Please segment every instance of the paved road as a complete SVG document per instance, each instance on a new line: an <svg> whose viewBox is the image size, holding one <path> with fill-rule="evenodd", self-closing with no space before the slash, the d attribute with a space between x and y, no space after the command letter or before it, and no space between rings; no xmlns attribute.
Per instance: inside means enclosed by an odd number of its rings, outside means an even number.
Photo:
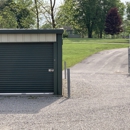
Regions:
<svg viewBox="0 0 130 130"><path fill-rule="evenodd" d="M71 88L72 99L67 99L63 97L47 96L30 96L8 97L0 97L0 130L130 130L130 78L127 73L127 68L128 64L127 59L127 49L118 49L116 50L104 51L96 54L86 59L80 63L71 68Z"/></svg>
<svg viewBox="0 0 130 130"><path fill-rule="evenodd" d="M119 84L121 87L121 83L123 85L127 82L126 78L129 79L128 76L128 50L126 49L113 49L115 50L111 50L103 51L93 55L90 57L84 60L80 63L71 68L71 73L73 89L74 92L73 97L82 97L87 96L90 94L86 95L86 91L88 91L88 87L86 90L86 86L91 88L92 86L92 91L96 91L94 92L97 93L97 89L96 87L95 89L95 84L97 88L99 86L99 90L100 92L101 88L102 85L104 89L108 90L110 86L108 88L108 85L113 84ZM80 95L76 88L78 83L81 89ZM111 86L114 87L116 86Z"/></svg>
<svg viewBox="0 0 130 130"><path fill-rule="evenodd" d="M72 70L74 70L74 73L86 73L97 74L101 73L108 74L116 74L118 73L123 74L127 74L128 72L128 56L127 49L115 49L111 50L103 51L93 55L90 57L84 60L80 63L76 65L73 68L72 66Z"/></svg>

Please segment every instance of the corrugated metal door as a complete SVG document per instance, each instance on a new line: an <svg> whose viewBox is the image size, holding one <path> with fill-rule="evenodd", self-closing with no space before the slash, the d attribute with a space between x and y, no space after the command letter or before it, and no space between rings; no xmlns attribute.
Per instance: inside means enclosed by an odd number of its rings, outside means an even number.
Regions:
<svg viewBox="0 0 130 130"><path fill-rule="evenodd" d="M31 93L54 92L54 73L52 72L48 72L48 69L50 69L54 68L53 47L53 43L1 43L0 46L0 93Z"/></svg>

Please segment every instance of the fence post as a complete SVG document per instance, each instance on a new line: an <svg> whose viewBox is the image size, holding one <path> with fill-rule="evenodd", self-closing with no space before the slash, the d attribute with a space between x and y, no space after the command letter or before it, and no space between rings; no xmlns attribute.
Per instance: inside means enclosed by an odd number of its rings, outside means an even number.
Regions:
<svg viewBox="0 0 130 130"><path fill-rule="evenodd" d="M129 48L130 46L130 33L129 35Z"/></svg>
<svg viewBox="0 0 130 130"><path fill-rule="evenodd" d="M129 46L128 48L128 75L129 73Z"/></svg>
<svg viewBox="0 0 130 130"><path fill-rule="evenodd" d="M70 69L67 69L67 82L68 94L68 98L70 98Z"/></svg>
<svg viewBox="0 0 130 130"><path fill-rule="evenodd" d="M64 72L65 76L64 74L66 80L66 61L64 61Z"/></svg>
<svg viewBox="0 0 130 130"><path fill-rule="evenodd" d="M128 74L130 74L130 33L129 35L129 41L128 54Z"/></svg>

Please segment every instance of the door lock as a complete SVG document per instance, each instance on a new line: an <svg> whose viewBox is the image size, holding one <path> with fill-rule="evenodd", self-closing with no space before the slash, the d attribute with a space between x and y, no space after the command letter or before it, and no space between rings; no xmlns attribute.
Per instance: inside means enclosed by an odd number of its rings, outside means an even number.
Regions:
<svg viewBox="0 0 130 130"><path fill-rule="evenodd" d="M54 69L48 69L48 72L54 72Z"/></svg>

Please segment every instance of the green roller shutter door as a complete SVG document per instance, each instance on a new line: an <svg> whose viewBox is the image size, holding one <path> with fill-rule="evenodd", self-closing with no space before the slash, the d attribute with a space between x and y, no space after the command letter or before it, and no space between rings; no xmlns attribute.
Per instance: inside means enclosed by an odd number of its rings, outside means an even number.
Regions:
<svg viewBox="0 0 130 130"><path fill-rule="evenodd" d="M48 69L52 69L54 68L53 47L53 43L1 43L0 46L0 93L39 93L50 92L54 92L54 73L52 72L48 72Z"/></svg>

